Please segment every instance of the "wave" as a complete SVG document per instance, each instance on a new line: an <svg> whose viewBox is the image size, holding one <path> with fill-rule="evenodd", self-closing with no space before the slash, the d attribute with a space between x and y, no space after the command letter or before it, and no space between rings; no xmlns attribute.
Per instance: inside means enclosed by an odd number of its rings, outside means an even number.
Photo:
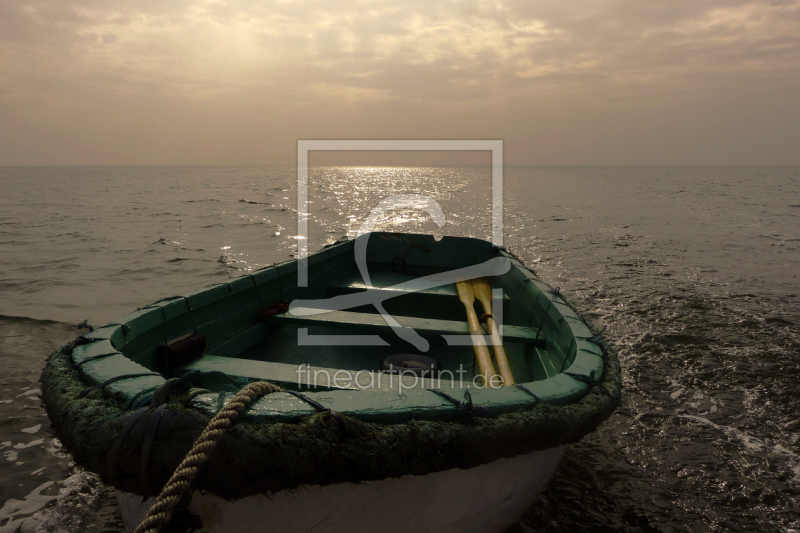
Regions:
<svg viewBox="0 0 800 533"><path fill-rule="evenodd" d="M77 324L54 320L46 319L41 319L23 316L5 315L0 313L0 322L15 324L31 323L45 325L56 325L70 327L77 329ZM0 337L4 337L1 334Z"/></svg>
<svg viewBox="0 0 800 533"><path fill-rule="evenodd" d="M765 441L734 427L717 424L707 419L700 416L684 414L675 414L675 418L681 418L693 421L711 428L722 433L729 438L737 440L741 442L746 450L752 453L754 452L768 455L775 458L778 458L786 462L788 468L793 474L795 481L800 482L800 456L782 445Z"/></svg>
<svg viewBox="0 0 800 533"><path fill-rule="evenodd" d="M261 202L244 199L240 199L239 202L242 203L254 204L261 205L273 205L267 202Z"/></svg>

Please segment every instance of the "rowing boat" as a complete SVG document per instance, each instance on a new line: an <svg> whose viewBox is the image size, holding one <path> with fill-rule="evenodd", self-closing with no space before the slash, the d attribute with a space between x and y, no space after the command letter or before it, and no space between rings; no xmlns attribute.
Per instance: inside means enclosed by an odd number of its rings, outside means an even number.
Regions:
<svg viewBox="0 0 800 533"><path fill-rule="evenodd" d="M234 394L248 383L266 381L276 386L251 403L218 439L171 518L186 531L201 524L204 531L502 531L517 521L553 474L567 447L598 427L619 404L621 385L616 354L556 288L552 289L506 250L479 239L375 232L329 246L304 258L274 265L185 296L165 298L82 336L50 354L42 376L42 397L57 435L79 464L115 487L127 529L137 525L208 423Z"/></svg>

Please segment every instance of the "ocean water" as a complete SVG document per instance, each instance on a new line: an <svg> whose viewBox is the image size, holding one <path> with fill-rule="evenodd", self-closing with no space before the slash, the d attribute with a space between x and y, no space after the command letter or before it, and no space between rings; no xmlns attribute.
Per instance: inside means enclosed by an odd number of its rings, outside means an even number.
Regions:
<svg viewBox="0 0 800 533"><path fill-rule="evenodd" d="M620 409L596 432L570 448L550 485L513 531L771 531L800 532L800 167L505 167L503 243L593 319L617 346L623 368L624 398ZM296 255L298 241L295 169L279 167L0 167L0 363L5 371L0 376L0 533L43 531L122 531L112 493L92 475L77 468L50 433L38 396L38 375L48 351L74 337L82 320L98 326L157 299L194 290ZM378 229L491 237L490 172L488 168L323 167L310 170L308 248L313 251L344 236L353 236L377 202L392 194L424 194L437 200L447 215L447 224L440 229L426 214L409 209L391 211Z"/></svg>

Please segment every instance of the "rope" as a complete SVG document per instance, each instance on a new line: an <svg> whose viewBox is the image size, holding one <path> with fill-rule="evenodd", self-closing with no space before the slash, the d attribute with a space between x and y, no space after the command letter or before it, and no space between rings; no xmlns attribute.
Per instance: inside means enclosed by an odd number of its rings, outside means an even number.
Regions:
<svg viewBox="0 0 800 533"><path fill-rule="evenodd" d="M145 405L149 405L151 401L151 393L161 386L153 386L142 390L132 397L125 405L124 410L130 410L137 409ZM142 399L144 395L148 395L146 398Z"/></svg>
<svg viewBox="0 0 800 533"><path fill-rule="evenodd" d="M89 357L77 363L75 363L70 367L64 370L64 373L67 373L73 370L78 370L83 364L100 359L106 357L114 355L123 355L119 352L110 352L106 353L97 355Z"/></svg>
<svg viewBox="0 0 800 533"><path fill-rule="evenodd" d="M467 402L463 402L451 396L444 392L437 389L426 389L429 391L434 393L452 403L457 409L456 416L464 418L473 423L475 417L487 416L488 412L488 406L482 406L475 408L469 390L465 390L464 393Z"/></svg>
<svg viewBox="0 0 800 533"><path fill-rule="evenodd" d="M228 383L221 383L217 386L225 387L235 392L248 384L248 380L244 378L236 378L220 371L206 371L194 370L186 373L180 378L170 378L158 387L145 390L137 394L135 401L129 401L126 408L135 408L146 403L152 407L156 407L164 403L177 400L185 404L195 396L203 392L209 392L205 389L193 387L193 383L205 377L214 377L224 379Z"/></svg>
<svg viewBox="0 0 800 533"><path fill-rule="evenodd" d="M160 420L168 404L163 402L156 410L150 418L147 431L141 447L140 480L142 486L146 494L150 494L150 479L149 475L150 457L151 450L154 442Z"/></svg>
<svg viewBox="0 0 800 533"><path fill-rule="evenodd" d="M343 436L347 435L346 427L343 418L340 413L322 405L314 400L298 392L292 391L284 391L289 394L305 402L314 408L318 412L325 412L331 415L337 424L340 432Z"/></svg>
<svg viewBox="0 0 800 533"><path fill-rule="evenodd" d="M395 257L390 263L393 271L396 273L400 273L405 274L406 270L406 265L405 261L403 257Z"/></svg>
<svg viewBox="0 0 800 533"><path fill-rule="evenodd" d="M589 376L582 375L569 372L563 372L563 374L570 376L577 380L587 384L590 388L597 387L604 393L611 398L611 394L604 385L596 380L596 374L595 370L592 370Z"/></svg>
<svg viewBox="0 0 800 533"><path fill-rule="evenodd" d="M116 457L124 441L136 422L143 413L147 411L150 407L146 406L141 408L131 416L121 432L117 436L114 441L109 452L108 459L108 468L109 476L112 486L116 481Z"/></svg>
<svg viewBox="0 0 800 533"><path fill-rule="evenodd" d="M106 338L86 337L83 335L79 335L77 339L74 341L76 346L84 345L99 341L110 340Z"/></svg>
<svg viewBox="0 0 800 533"><path fill-rule="evenodd" d="M229 427L234 419L252 402L264 395L282 391L280 387L268 382L261 381L251 383L238 392L209 423L193 445L191 450L177 468L146 516L133 533L158 533L164 525L171 520L173 510L180 502L185 494L189 493L192 489L192 483L197 475L200 466L207 461L223 434L225 429Z"/></svg>
<svg viewBox="0 0 800 533"><path fill-rule="evenodd" d="M598 344L599 344L607 337L603 334L607 328L607 323L601 331L597 333L590 337L577 337L577 338Z"/></svg>
<svg viewBox="0 0 800 533"><path fill-rule="evenodd" d="M84 389L77 398L84 398L90 393L96 390L104 390L106 386L121 380L152 376L163 377L161 374L155 373L139 373L135 374L129 374L116 376L111 378L100 384Z"/></svg>
<svg viewBox="0 0 800 533"><path fill-rule="evenodd" d="M411 249L417 247L428 253L432 252L432 250L418 242L416 242L409 246L405 251L402 256L394 258L391 262L391 266L393 271L397 273L407 274L407 264L405 260L405 257ZM395 264L400 265L400 271L396 268Z"/></svg>
<svg viewBox="0 0 800 533"><path fill-rule="evenodd" d="M551 406L545 402L538 396L528 389L528 388L521 384L514 384L513 386L518 389L523 391L529 395L532 396L535 401L541 404L546 408L547 412L551 412L552 410Z"/></svg>

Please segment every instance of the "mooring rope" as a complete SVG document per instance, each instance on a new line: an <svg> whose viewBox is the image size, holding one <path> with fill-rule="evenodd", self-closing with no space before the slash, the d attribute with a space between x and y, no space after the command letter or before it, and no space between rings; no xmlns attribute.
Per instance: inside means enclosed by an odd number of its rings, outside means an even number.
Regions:
<svg viewBox="0 0 800 533"><path fill-rule="evenodd" d="M151 507L146 516L133 533L158 533L162 527L170 521L174 508L181 502L182 498L192 490L192 485L201 465L207 461L219 440L235 418L252 402L264 395L283 391L280 387L268 382L261 381L251 383L245 387L226 403L220 412L215 415L195 442L192 448L178 467L159 495L155 504Z"/></svg>
<svg viewBox="0 0 800 533"><path fill-rule="evenodd" d="M464 395L467 401L463 402L451 396L444 392L437 389L425 389L451 402L457 409L456 416L464 418L473 423L475 417L480 417L488 415L488 407L484 405L476 408L474 407L472 398L469 390L464 390Z"/></svg>

